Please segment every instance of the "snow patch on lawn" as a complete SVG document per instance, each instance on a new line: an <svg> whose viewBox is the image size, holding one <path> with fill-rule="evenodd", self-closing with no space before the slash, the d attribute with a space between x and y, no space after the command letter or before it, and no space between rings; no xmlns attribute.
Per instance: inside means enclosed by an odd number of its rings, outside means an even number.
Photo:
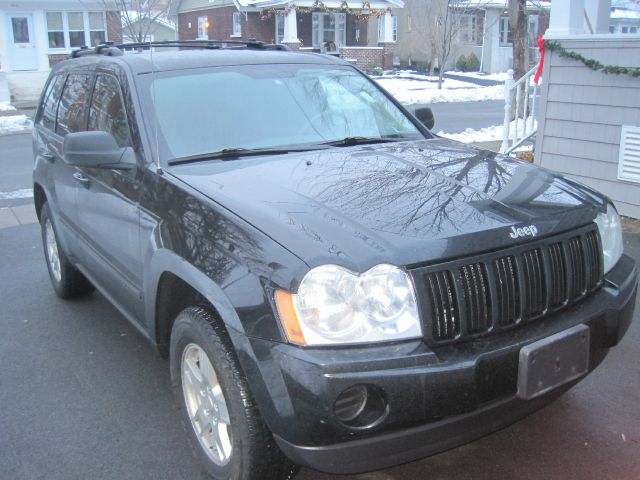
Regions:
<svg viewBox="0 0 640 480"><path fill-rule="evenodd" d="M504 99L504 89L503 85L489 86L480 86L469 82L447 78L443 79L442 89L438 89L438 78L434 76L423 75L412 72L401 71L396 74L374 77L376 82L394 96L397 100L405 105L426 104L448 102L461 102L495 100Z"/></svg>
<svg viewBox="0 0 640 480"><path fill-rule="evenodd" d="M6 102L0 102L0 112L5 112L16 111L15 107Z"/></svg>
<svg viewBox="0 0 640 480"><path fill-rule="evenodd" d="M503 72L490 74L487 74L479 72L469 72L453 71L449 71L444 73L461 77L465 77L496 81L504 82L508 77L507 72Z"/></svg>
<svg viewBox="0 0 640 480"><path fill-rule="evenodd" d="M409 85L401 80L389 80L381 79L377 82L400 102L406 105L425 104L451 102L462 102L496 100L500 100L504 98L504 87L500 85L484 87L466 88L444 88L438 91L437 86L425 85Z"/></svg>
<svg viewBox="0 0 640 480"><path fill-rule="evenodd" d="M19 115L0 116L0 135L4 134L26 132L32 131L33 123L27 116L22 114L17 114Z"/></svg>
<svg viewBox="0 0 640 480"><path fill-rule="evenodd" d="M503 135L504 129L502 125L496 125L476 130L469 128L460 133L448 133L441 131L436 134L438 135L453 140L465 143L471 143L497 141L503 140ZM524 135L524 121L520 120L519 123L519 139ZM515 121L512 121L510 125L510 137L513 133L513 128L515 128ZM532 126L529 121L528 131L532 132ZM537 121L533 121L533 128L537 128Z"/></svg>
<svg viewBox="0 0 640 480"><path fill-rule="evenodd" d="M8 192L0 192L0 200L9 200L16 199L33 198L33 189L21 189L17 190Z"/></svg>

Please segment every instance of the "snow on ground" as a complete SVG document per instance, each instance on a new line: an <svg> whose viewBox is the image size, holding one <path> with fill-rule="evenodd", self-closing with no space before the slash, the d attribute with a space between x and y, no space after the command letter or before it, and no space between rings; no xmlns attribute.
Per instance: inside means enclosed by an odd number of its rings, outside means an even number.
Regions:
<svg viewBox="0 0 640 480"><path fill-rule="evenodd" d="M438 135L453 140L465 143L487 142L494 141L501 141L503 138L503 132L504 130L502 125L496 125L477 130L469 128L460 133L452 134L441 131L436 134ZM519 139L524 135L524 121L520 120L518 125L519 129ZM515 128L515 121L512 121L510 127L510 137L513 133L513 128ZM528 132L532 131L531 123L529 121ZM537 121L533 121L533 128L537 128Z"/></svg>
<svg viewBox="0 0 640 480"><path fill-rule="evenodd" d="M0 102L0 134L26 132L31 131L33 125L31 120L26 115L18 114L15 107L5 102ZM12 115L14 111L16 114Z"/></svg>
<svg viewBox="0 0 640 480"><path fill-rule="evenodd" d="M443 79L443 89L438 89L438 77L425 75L405 71L401 71L396 74L373 78L400 102L406 105L425 104L448 102L462 102L492 100L499 100L504 98L504 87L500 85L484 87L468 82L452 79Z"/></svg>
<svg viewBox="0 0 640 480"><path fill-rule="evenodd" d="M457 75L455 76L464 77L475 78L484 80L488 80L504 82L508 77L507 72L503 72L491 74L487 74L479 72L469 72L453 71L449 71L445 74Z"/></svg>
<svg viewBox="0 0 640 480"><path fill-rule="evenodd" d="M17 110L13 106L6 102L0 102L0 112L8 112Z"/></svg>
<svg viewBox="0 0 640 480"><path fill-rule="evenodd" d="M31 120L27 116L22 114L6 116L0 116L0 134L16 133L23 132L27 132L32 130L33 125Z"/></svg>
<svg viewBox="0 0 640 480"><path fill-rule="evenodd" d="M0 200L16 199L31 198L33 197L33 189L21 189L17 190L8 192L0 192Z"/></svg>

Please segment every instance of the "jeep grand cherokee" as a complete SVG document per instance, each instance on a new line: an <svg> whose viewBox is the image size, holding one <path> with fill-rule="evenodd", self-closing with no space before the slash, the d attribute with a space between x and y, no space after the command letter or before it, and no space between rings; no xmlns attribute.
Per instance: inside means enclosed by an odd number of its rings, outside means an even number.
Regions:
<svg viewBox="0 0 640 480"><path fill-rule="evenodd" d="M433 122L427 110L417 112L425 125L355 67L331 56L290 52L253 42L241 46L203 42L174 44L180 51L123 53L111 44L80 52L53 67L36 115L34 134L34 192L50 279L57 294L65 299L98 289L169 361L175 395L192 442L207 471L216 479L259 480L291 478L298 464L333 473L363 472L405 462L452 448L503 427L542 407L592 371L621 339L631 322L637 286L636 265L623 253L620 221L612 202L595 191L530 164L439 138L428 131Z"/></svg>

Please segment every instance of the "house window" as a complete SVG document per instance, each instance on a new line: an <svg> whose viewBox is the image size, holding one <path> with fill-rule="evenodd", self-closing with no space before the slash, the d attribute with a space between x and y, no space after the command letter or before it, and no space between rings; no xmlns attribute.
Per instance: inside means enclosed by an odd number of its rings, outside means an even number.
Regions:
<svg viewBox="0 0 640 480"><path fill-rule="evenodd" d="M407 32L411 32L412 30L412 20L410 15L408 15L407 18Z"/></svg>
<svg viewBox="0 0 640 480"><path fill-rule="evenodd" d="M459 32L459 38L462 43L474 45L481 45L481 34L479 30L479 25L478 16L474 14L458 14Z"/></svg>
<svg viewBox="0 0 640 480"><path fill-rule="evenodd" d="M318 48L330 48L334 47L338 48L346 43L346 13L330 13L312 12L312 46Z"/></svg>
<svg viewBox="0 0 640 480"><path fill-rule="evenodd" d="M378 40L380 41L385 38L384 34L385 20L384 16L378 17ZM397 29L398 25L397 20L397 16L392 14L392 41L397 43Z"/></svg>
<svg viewBox="0 0 640 480"><path fill-rule="evenodd" d="M209 37L208 33L209 25L208 17L204 16L200 16L199 18L198 16L198 39L203 39L208 40Z"/></svg>
<svg viewBox="0 0 640 480"><path fill-rule="evenodd" d="M241 30L241 13L239 12L233 12L233 21L232 32L232 36L240 36L242 35Z"/></svg>
<svg viewBox="0 0 640 480"><path fill-rule="evenodd" d="M82 12L68 12L67 17L69 34L70 46L73 47L81 47L86 45L84 16Z"/></svg>
<svg viewBox="0 0 640 480"><path fill-rule="evenodd" d="M49 49L61 49L81 47L87 45L87 38L92 47L107 41L106 21L105 12L46 12L46 21L48 37Z"/></svg>
<svg viewBox="0 0 640 480"><path fill-rule="evenodd" d="M91 46L94 46L105 43L106 39L106 21L104 12L89 12L88 15L89 19L89 23L90 35Z"/></svg>
<svg viewBox="0 0 640 480"><path fill-rule="evenodd" d="M638 27L629 27L629 33L637 33L638 31Z"/></svg>
<svg viewBox="0 0 640 480"><path fill-rule="evenodd" d="M509 16L502 16L500 19L500 28L499 32L500 38L500 46L510 46L512 42L511 30L510 25Z"/></svg>
<svg viewBox="0 0 640 480"><path fill-rule="evenodd" d="M46 15L49 48L66 48L65 33L64 31L63 16L62 12L47 12Z"/></svg>

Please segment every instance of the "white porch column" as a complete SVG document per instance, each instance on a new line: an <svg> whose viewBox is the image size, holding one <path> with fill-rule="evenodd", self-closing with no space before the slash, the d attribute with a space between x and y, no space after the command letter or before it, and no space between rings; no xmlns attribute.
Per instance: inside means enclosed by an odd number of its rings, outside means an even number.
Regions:
<svg viewBox="0 0 640 480"><path fill-rule="evenodd" d="M379 43L394 43L393 36L393 18L391 13L388 10L384 15L383 20L382 37L379 41Z"/></svg>
<svg viewBox="0 0 640 480"><path fill-rule="evenodd" d="M550 22L547 34L552 35L559 35L580 34L585 33L584 26L584 16L585 0L559 0L551 3Z"/></svg>
<svg viewBox="0 0 640 480"><path fill-rule="evenodd" d="M593 33L596 34L609 33L609 21L611 5L611 0L585 0L585 12L589 20ZM588 26L585 26L585 30L589 32Z"/></svg>
<svg viewBox="0 0 640 480"><path fill-rule="evenodd" d="M282 43L285 44L292 45L299 44L297 29L297 20L296 9L292 8L284 17L284 34Z"/></svg>

